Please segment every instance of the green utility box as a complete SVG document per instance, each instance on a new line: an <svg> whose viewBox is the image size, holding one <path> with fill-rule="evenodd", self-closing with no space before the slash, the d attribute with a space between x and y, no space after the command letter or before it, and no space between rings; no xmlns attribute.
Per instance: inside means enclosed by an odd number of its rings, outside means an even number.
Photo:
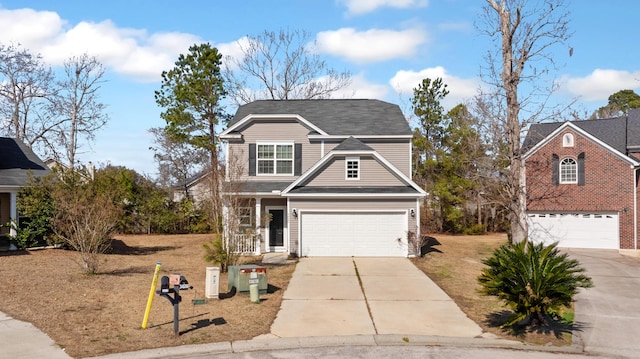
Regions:
<svg viewBox="0 0 640 359"><path fill-rule="evenodd" d="M252 272L256 272L258 279L258 289L260 294L267 293L268 286L267 273L266 267L263 267L255 265L242 265L238 266L228 266L228 289L230 292L234 286L237 292L242 293L249 293L250 278Z"/></svg>

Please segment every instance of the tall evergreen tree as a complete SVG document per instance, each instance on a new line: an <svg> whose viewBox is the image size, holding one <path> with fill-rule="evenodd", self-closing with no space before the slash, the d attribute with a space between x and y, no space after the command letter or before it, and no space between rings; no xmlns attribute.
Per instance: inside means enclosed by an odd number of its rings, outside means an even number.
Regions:
<svg viewBox="0 0 640 359"><path fill-rule="evenodd" d="M218 146L216 135L216 126L223 120L227 118L220 101L227 95L223 85L224 81L221 72L221 62L222 56L216 48L207 43L191 46L187 55L181 54L176 62L174 69L162 72L162 84L160 90L155 92L155 98L158 105L164 109L161 116L167 123L165 131L174 141L187 143L195 147L207 150L210 156L210 176L212 208L214 212L212 218L217 218L221 213L218 192L219 185Z"/></svg>

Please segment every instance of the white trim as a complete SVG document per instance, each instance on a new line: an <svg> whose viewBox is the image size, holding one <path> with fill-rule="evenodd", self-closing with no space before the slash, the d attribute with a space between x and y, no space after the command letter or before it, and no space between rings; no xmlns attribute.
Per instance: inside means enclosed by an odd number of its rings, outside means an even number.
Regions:
<svg viewBox="0 0 640 359"><path fill-rule="evenodd" d="M412 169L413 163L412 164L413 156L413 151L412 140L408 142L409 148L409 169L408 174L409 172L409 179L410 177L413 181L413 173Z"/></svg>
<svg viewBox="0 0 640 359"><path fill-rule="evenodd" d="M633 198L634 204L633 202L634 228L634 249L638 251L638 237L637 228L638 224L637 219L637 196L638 184L636 179L637 177L637 173L638 169L636 168L633 172L633 191L634 195Z"/></svg>
<svg viewBox="0 0 640 359"><path fill-rule="evenodd" d="M270 239L269 225L265 225L265 252L288 252L289 248L289 229L288 220L289 216L287 206L278 205L276 206L265 206L265 212L269 212L271 210L283 210L283 246L281 247L277 246L273 247L269 245Z"/></svg>
<svg viewBox="0 0 640 359"><path fill-rule="evenodd" d="M226 153L225 160L225 167L227 170L225 171L225 181L230 182L229 172L229 156L230 158L229 149L229 142L225 142L225 149Z"/></svg>
<svg viewBox="0 0 640 359"><path fill-rule="evenodd" d="M563 147L574 147L575 142L574 137L572 133L568 132L563 135L562 142Z"/></svg>
<svg viewBox="0 0 640 359"><path fill-rule="evenodd" d="M315 131L322 135L327 135L327 133L301 116L296 114L249 114L222 132L219 137L223 139L229 138L230 133L236 130L236 129L253 120L260 120L283 119L293 119L298 121L309 127Z"/></svg>
<svg viewBox="0 0 640 359"><path fill-rule="evenodd" d="M295 143L292 141L256 141L256 177L271 176L293 176L295 172ZM291 146L292 158L290 159L277 159L277 146ZM273 159L260 159L258 153L259 155L259 146L273 146ZM259 161L266 161L270 160L273 161L273 173L259 173ZM291 173L277 173L277 162L280 161L291 161Z"/></svg>
<svg viewBox="0 0 640 359"><path fill-rule="evenodd" d="M19 224L18 222L19 220L17 208L17 192L11 190L10 195L10 231L9 235L14 238L17 234L16 230Z"/></svg>
<svg viewBox="0 0 640 359"><path fill-rule="evenodd" d="M554 138L560 133L566 129L570 128L577 132L582 136L587 138L611 152L616 156L631 164L633 166L640 166L640 162L636 161L629 157L621 153L609 145L585 131L580 128L572 123L567 121L560 126L554 131L530 149L522 158L525 160L536 152L544 146Z"/></svg>
<svg viewBox="0 0 640 359"><path fill-rule="evenodd" d="M420 203L420 199L416 197L416 240L418 240L420 239L421 231L421 218L420 215L421 217L420 207L421 209Z"/></svg>
<svg viewBox="0 0 640 359"><path fill-rule="evenodd" d="M345 157L345 180L350 181L356 181L360 180L361 166L360 157ZM356 164L355 172L356 176L354 177L349 177L349 171L354 171L354 169L353 168L349 169L349 163L351 162L355 162Z"/></svg>
<svg viewBox="0 0 640 359"><path fill-rule="evenodd" d="M321 141L320 150L320 158L322 158L325 154L325 141L323 140Z"/></svg>
<svg viewBox="0 0 640 359"><path fill-rule="evenodd" d="M399 178L418 192L418 196L426 196L426 192L405 175L392 164L375 151L336 151L332 150L324 157L299 177L282 191L282 195L291 196L297 196L294 194L287 193L303 182L323 166L332 158L338 155L342 156L355 155L370 155L373 157L385 167ZM398 194L390 194L387 196L403 196ZM410 194L406 197L413 197L417 194ZM305 194L302 196L309 196L309 194ZM380 194L372 194L376 195L380 196Z"/></svg>
<svg viewBox="0 0 640 359"><path fill-rule="evenodd" d="M567 156L559 160L558 167L558 172L559 178L558 180L559 184L577 184L578 182L579 170L578 165L578 161L572 157L571 156ZM563 162L567 160L571 160L573 162L572 166L574 167L575 171L575 180L571 181L563 180L563 172L562 170Z"/></svg>
<svg viewBox="0 0 640 359"><path fill-rule="evenodd" d="M413 138L413 134L407 135L359 135L355 134L343 135L322 135L310 134L306 137L311 140L335 139L346 139L350 137L353 137L357 139L361 138L362 139L402 139Z"/></svg>

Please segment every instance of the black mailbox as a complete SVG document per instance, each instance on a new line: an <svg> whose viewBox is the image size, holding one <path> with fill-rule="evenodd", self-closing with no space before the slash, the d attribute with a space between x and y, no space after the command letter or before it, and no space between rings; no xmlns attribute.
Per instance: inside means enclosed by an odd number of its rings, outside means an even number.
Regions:
<svg viewBox="0 0 640 359"><path fill-rule="evenodd" d="M169 281L169 277L168 276L164 276L162 277L161 278L161 288L160 293L169 293L173 292L173 288L170 287Z"/></svg>

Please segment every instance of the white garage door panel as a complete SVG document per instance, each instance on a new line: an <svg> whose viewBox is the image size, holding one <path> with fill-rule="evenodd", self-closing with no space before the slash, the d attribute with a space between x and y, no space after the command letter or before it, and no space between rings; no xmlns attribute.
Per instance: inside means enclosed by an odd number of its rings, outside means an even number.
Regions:
<svg viewBox="0 0 640 359"><path fill-rule="evenodd" d="M301 213L301 255L306 256L407 256L406 236L407 222L405 213L349 213Z"/></svg>
<svg viewBox="0 0 640 359"><path fill-rule="evenodd" d="M559 242L559 247L576 248L619 249L619 219L617 214L529 214L529 238L536 242L542 242L546 244L550 244L554 242Z"/></svg>

